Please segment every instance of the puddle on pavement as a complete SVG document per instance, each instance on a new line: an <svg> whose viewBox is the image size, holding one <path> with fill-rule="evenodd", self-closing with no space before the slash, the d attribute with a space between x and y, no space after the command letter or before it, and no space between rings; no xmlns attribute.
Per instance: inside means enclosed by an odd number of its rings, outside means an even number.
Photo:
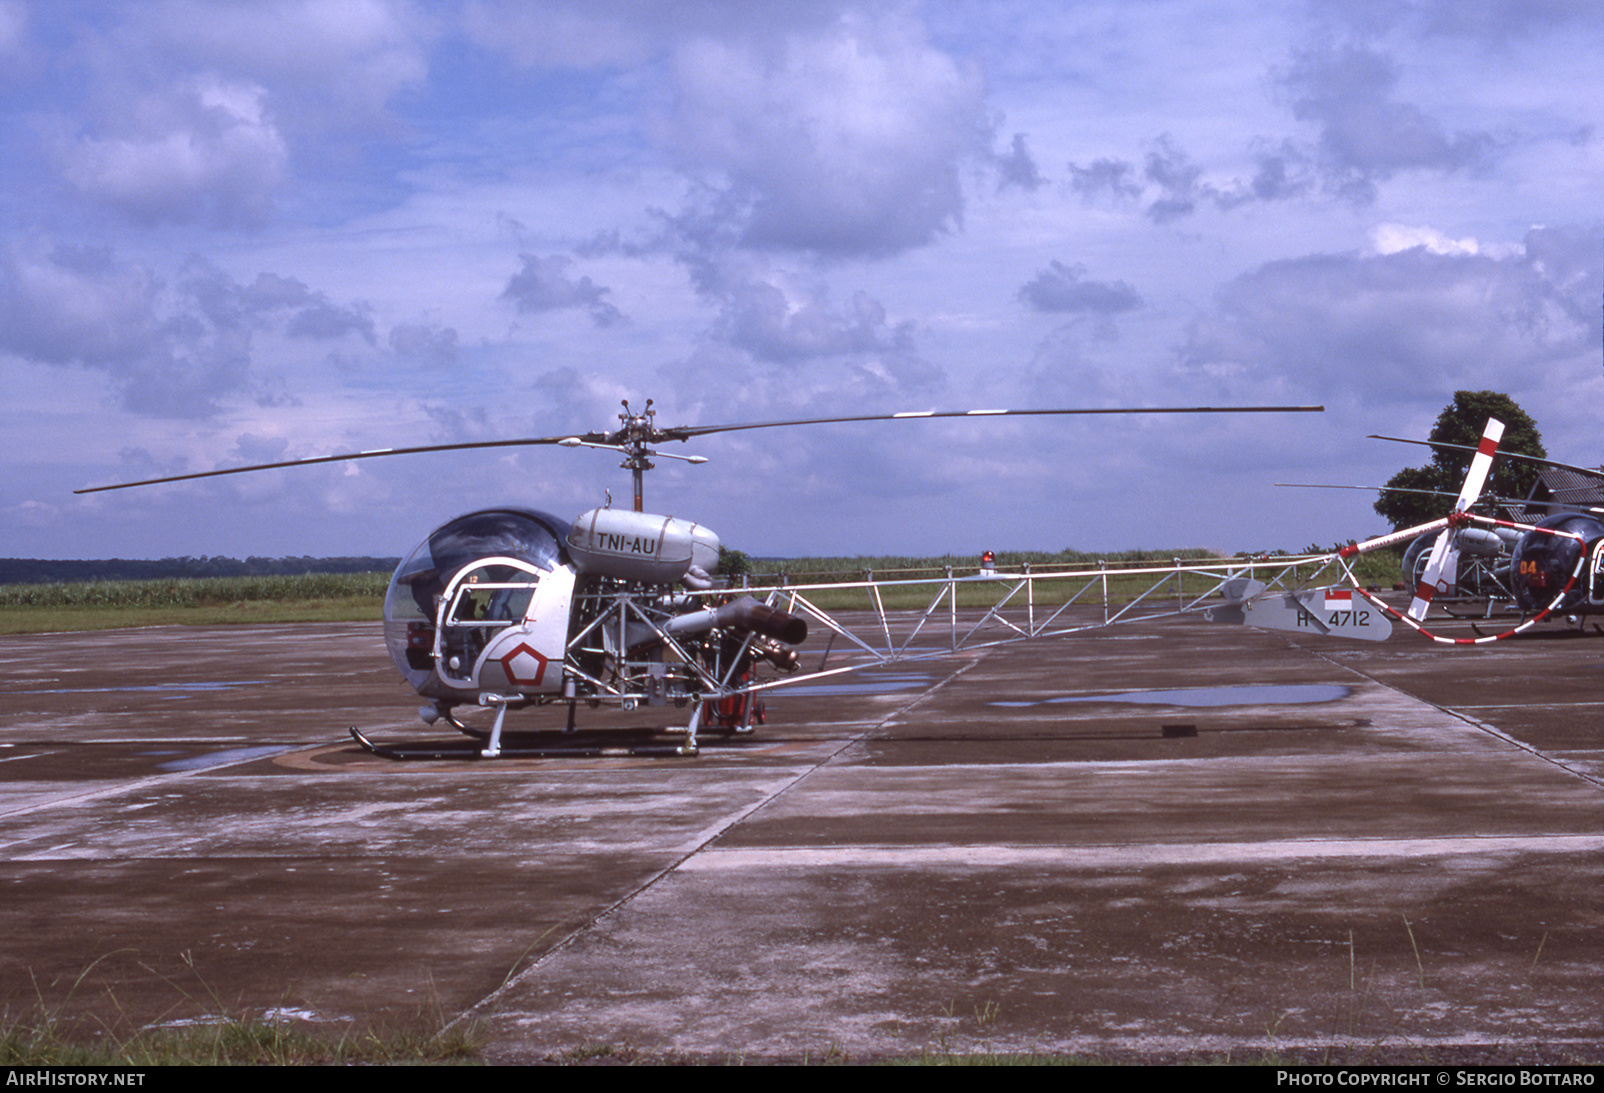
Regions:
<svg viewBox="0 0 1604 1093"><path fill-rule="evenodd" d="M889 693L927 686L932 678L925 674L873 674L867 673L852 678L846 682L781 687L775 692L779 695L847 696Z"/></svg>
<svg viewBox="0 0 1604 1093"><path fill-rule="evenodd" d="M241 748L227 749L179 760L172 760L158 765L158 769L169 772L201 770L281 754L295 749L284 744Z"/></svg>
<svg viewBox="0 0 1604 1093"><path fill-rule="evenodd" d="M1240 705L1310 704L1332 701L1347 697L1352 689L1344 685L1318 684L1314 685L1263 685L1229 686L1122 692L1106 694L1066 696L1030 701L995 701L988 704L997 707L1024 708L1042 705L1091 702L1149 705L1168 705L1195 708L1205 708Z"/></svg>

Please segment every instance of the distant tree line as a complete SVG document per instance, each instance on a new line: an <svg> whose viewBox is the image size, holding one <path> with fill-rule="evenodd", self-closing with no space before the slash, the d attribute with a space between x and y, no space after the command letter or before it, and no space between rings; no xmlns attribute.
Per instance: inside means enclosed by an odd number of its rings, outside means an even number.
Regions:
<svg viewBox="0 0 1604 1093"><path fill-rule="evenodd" d="M390 573L399 565L399 557L334 557L316 558L308 556L273 558L252 556L243 560L220 556L184 556L150 560L127 559L70 560L0 559L0 585L156 579L282 576L299 576L313 574Z"/></svg>

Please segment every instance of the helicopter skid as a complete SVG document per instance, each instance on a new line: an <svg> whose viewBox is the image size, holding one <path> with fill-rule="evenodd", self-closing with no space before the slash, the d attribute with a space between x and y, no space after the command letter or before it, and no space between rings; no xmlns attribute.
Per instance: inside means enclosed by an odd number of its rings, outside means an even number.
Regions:
<svg viewBox="0 0 1604 1093"><path fill-rule="evenodd" d="M495 758L520 758L695 757L699 752L693 743L580 744L526 745L502 742ZM389 745L372 742L353 726L349 730L354 740L370 753L383 758L398 760L478 760L492 757L485 750L465 742Z"/></svg>

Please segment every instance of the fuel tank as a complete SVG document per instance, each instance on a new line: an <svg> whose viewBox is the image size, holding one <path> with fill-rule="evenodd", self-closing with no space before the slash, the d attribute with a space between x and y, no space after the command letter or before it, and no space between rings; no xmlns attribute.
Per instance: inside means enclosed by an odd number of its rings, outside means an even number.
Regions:
<svg viewBox="0 0 1604 1093"><path fill-rule="evenodd" d="M717 534L693 522L671 517L623 510L593 509L579 516L569 529L566 544L571 560L581 573L649 584L670 584L681 580L694 567L707 572L717 567L720 543Z"/></svg>

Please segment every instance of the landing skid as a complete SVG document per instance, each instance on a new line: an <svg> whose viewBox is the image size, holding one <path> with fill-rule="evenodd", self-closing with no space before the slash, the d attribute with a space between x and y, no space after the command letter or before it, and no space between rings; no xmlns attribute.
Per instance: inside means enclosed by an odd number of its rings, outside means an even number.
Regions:
<svg viewBox="0 0 1604 1093"><path fill-rule="evenodd" d="M640 743L632 744L563 744L526 746L502 741L495 757L504 758L693 757L699 753L695 744ZM354 727L349 730L354 740L371 754L392 760L477 760L489 757L482 748L467 742L452 742L405 745L375 744Z"/></svg>

